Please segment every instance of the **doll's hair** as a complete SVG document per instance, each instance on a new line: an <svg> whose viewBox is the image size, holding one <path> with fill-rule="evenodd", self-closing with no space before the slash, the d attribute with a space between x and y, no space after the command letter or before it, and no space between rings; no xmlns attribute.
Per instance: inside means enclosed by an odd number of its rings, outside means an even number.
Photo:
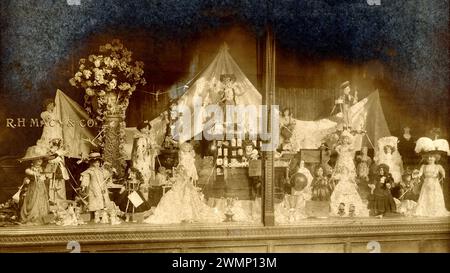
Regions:
<svg viewBox="0 0 450 273"><path fill-rule="evenodd" d="M376 171L377 175L380 171L380 169L382 169L384 173L385 174L389 174L389 166L387 164L381 163L383 164L379 164L376 169Z"/></svg>
<svg viewBox="0 0 450 273"><path fill-rule="evenodd" d="M45 111L47 107L47 106L51 104L55 104L54 100L49 98L48 98L46 99L45 99L42 105L44 109Z"/></svg>
<svg viewBox="0 0 450 273"><path fill-rule="evenodd" d="M390 145L386 145L383 147L383 151L386 153L387 153L387 149L390 149L390 154L393 154L395 151L395 147Z"/></svg>
<svg viewBox="0 0 450 273"><path fill-rule="evenodd" d="M59 148L63 146L62 145L63 143L61 138L55 138L49 141L50 146L55 146Z"/></svg>
<svg viewBox="0 0 450 273"><path fill-rule="evenodd" d="M428 153L426 156L427 159L431 157L435 158L436 163L437 162L439 161L441 157L440 154L436 153Z"/></svg>
<svg viewBox="0 0 450 273"><path fill-rule="evenodd" d="M149 121L147 120L146 120L142 122L137 125L137 129L140 130L146 127L150 128L149 129L149 131L152 127Z"/></svg>
<svg viewBox="0 0 450 273"><path fill-rule="evenodd" d="M409 178L411 178L412 181L412 173L408 172L410 173L404 173L402 176L402 181L405 181Z"/></svg>
<svg viewBox="0 0 450 273"><path fill-rule="evenodd" d="M233 74L224 74L220 75L220 81L223 82L226 80L224 79L229 79L230 81L235 82L236 80L236 76Z"/></svg>
<svg viewBox="0 0 450 273"><path fill-rule="evenodd" d="M129 170L129 174L133 173L134 174L135 174L137 180L141 182L144 182L144 179L142 174L139 170L134 167L130 167Z"/></svg>
<svg viewBox="0 0 450 273"><path fill-rule="evenodd" d="M32 160L31 165L32 166L38 166L43 164L43 159L41 158L37 158L39 159ZM37 164L37 162L40 162L40 164Z"/></svg>
<svg viewBox="0 0 450 273"><path fill-rule="evenodd" d="M287 111L289 111L289 115L292 115L292 108L288 107L284 107L282 110L282 114L284 117L284 113Z"/></svg>
<svg viewBox="0 0 450 273"><path fill-rule="evenodd" d="M325 175L325 170L323 166L321 165L319 165L315 167L314 170L314 175L317 176L318 174L318 172L321 168L323 172L323 175Z"/></svg>

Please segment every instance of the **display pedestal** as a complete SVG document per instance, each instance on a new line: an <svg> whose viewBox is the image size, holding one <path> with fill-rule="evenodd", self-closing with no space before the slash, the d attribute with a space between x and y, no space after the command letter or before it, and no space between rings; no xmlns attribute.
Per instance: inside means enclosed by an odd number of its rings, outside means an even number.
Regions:
<svg viewBox="0 0 450 273"><path fill-rule="evenodd" d="M330 211L330 201L314 201L308 200L305 207L306 213L309 217L321 218L325 218L329 217Z"/></svg>

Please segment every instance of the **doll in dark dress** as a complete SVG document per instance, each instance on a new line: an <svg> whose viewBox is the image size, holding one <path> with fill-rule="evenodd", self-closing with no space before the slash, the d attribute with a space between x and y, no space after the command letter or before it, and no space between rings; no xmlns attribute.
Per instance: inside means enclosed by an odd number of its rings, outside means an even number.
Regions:
<svg viewBox="0 0 450 273"><path fill-rule="evenodd" d="M406 126L406 127L403 128L403 134L398 139L399 141L398 146L398 150L401 156L406 169L406 166L411 166L417 164L417 156L414 150L415 148L415 143L416 139L412 136L410 132L410 128Z"/></svg>
<svg viewBox="0 0 450 273"><path fill-rule="evenodd" d="M119 206L120 210L126 213L126 221L127 223L134 213L138 213L148 211L151 207L145 197L149 195L146 191L147 185L145 185L144 180L139 170L134 168L130 168L129 173L129 178L126 183L124 189L121 193L117 202ZM142 201L143 202L139 206L135 207L128 197L133 192L137 193Z"/></svg>
<svg viewBox="0 0 450 273"><path fill-rule="evenodd" d="M374 179L369 185L371 192L368 198L369 203L368 205L371 215L376 216L382 216L388 213L396 213L396 205L394 201L393 197L391 193L392 186L394 185L394 181L391 174L389 172L389 167L385 164L380 164L377 169Z"/></svg>
<svg viewBox="0 0 450 273"><path fill-rule="evenodd" d="M324 169L323 167L319 165L315 170L314 175L315 175L312 181L312 196L311 200L316 201L329 201L330 199L331 194L333 190L333 187L329 180L327 176L324 175Z"/></svg>

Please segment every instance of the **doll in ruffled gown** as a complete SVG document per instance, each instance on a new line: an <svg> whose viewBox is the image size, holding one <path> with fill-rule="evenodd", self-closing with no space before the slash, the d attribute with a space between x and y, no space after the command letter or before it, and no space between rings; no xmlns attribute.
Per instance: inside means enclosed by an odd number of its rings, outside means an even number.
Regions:
<svg viewBox="0 0 450 273"><path fill-rule="evenodd" d="M187 222L216 223L223 221L223 214L216 209L208 206L203 199L203 195L193 183L194 179L198 179L196 169L192 167L195 154L190 143L183 143L180 147L179 155L180 159L179 163L173 177L174 182L172 188L162 197L153 214L144 220L145 223L158 224L170 224Z"/></svg>
<svg viewBox="0 0 450 273"><path fill-rule="evenodd" d="M335 151L336 151L338 155L334 169L334 173L332 176L333 179L335 175L339 175L344 172L349 175L350 180L356 180L356 168L353 160L355 152L353 145L353 136L348 130L344 130L340 136L338 141L338 145L335 147Z"/></svg>
<svg viewBox="0 0 450 273"><path fill-rule="evenodd" d="M195 164L195 152L191 144L187 143L184 143L180 145L179 158L179 164L184 166L185 170L186 168L187 176L195 183L198 179L198 175L197 170Z"/></svg>
<svg viewBox="0 0 450 273"><path fill-rule="evenodd" d="M428 154L428 165L422 165L419 171L419 175L424 177L424 179L420 194L414 214L416 216L437 217L441 217L450 216L450 214L447 210L445 204L443 192L440 182L445 179L445 171L443 167L435 162L440 156L436 153L432 152Z"/></svg>
<svg viewBox="0 0 450 273"><path fill-rule="evenodd" d="M354 156L353 139L352 135L348 130L344 130L340 136L336 150L338 154L337 162L336 162L334 174L332 175L332 179L337 181L337 183L330 198L331 211L332 215L349 216L368 216L368 211L361 198L357 190L356 177L356 169L353 160ZM340 207L343 213L339 212Z"/></svg>

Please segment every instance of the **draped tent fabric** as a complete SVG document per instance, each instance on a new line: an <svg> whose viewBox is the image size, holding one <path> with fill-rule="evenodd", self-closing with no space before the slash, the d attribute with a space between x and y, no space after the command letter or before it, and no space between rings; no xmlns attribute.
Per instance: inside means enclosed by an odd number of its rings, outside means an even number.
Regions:
<svg viewBox="0 0 450 273"><path fill-rule="evenodd" d="M220 48L218 53L209 66L199 75L197 80L193 82L179 99L177 103L178 106L187 106L191 111L191 129L190 134L180 139L180 143L186 141L203 132L203 126L194 127L194 120L198 121L194 116L194 99L201 99L204 105L218 104L222 98L218 91L220 87L220 77L224 74L233 74L235 78L234 88L236 93L235 101L237 105L252 105L259 106L262 102L262 96L245 75L228 51L228 46L225 44ZM156 118L151 122L152 126L160 128L165 128L160 124L165 122L161 116ZM157 135L157 139L163 139L164 131L159 130L155 130Z"/></svg>
<svg viewBox="0 0 450 273"><path fill-rule="evenodd" d="M58 89L55 98L55 110L57 116L61 122L61 137L66 146L67 152L67 157L76 158L86 157L93 147L88 140L92 140L96 136L95 131L92 127L88 127L87 123L90 118L83 108L69 97L62 91ZM126 154L125 159L129 160L131 157L131 153L134 137L138 131L135 127L125 128L125 138L124 149ZM159 132L164 132L162 117L158 117L152 124L152 130ZM159 133L159 137L156 139L158 143L162 143L163 134Z"/></svg>
<svg viewBox="0 0 450 273"><path fill-rule="evenodd" d="M61 122L61 137L66 147L67 152L66 156L73 158L80 158L88 155L92 147L88 140L95 137L93 129L88 127L87 123L90 118L83 108L69 97L62 91L58 89L56 93L55 102L55 110L57 116Z"/></svg>

